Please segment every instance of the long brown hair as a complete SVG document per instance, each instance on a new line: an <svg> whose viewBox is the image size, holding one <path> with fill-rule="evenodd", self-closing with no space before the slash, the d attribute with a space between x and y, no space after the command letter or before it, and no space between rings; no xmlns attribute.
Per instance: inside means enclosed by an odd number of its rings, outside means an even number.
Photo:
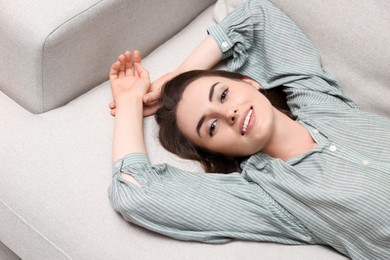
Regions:
<svg viewBox="0 0 390 260"><path fill-rule="evenodd" d="M248 157L233 158L210 152L194 144L182 134L178 127L176 114L177 110L177 106L182 97L183 92L189 84L198 79L204 77L209 77L213 76L222 77L234 80L241 80L247 76L232 72L220 70L195 70L180 74L169 81L162 87L161 95L159 101L161 107L157 110L155 118L160 128L159 133L159 139L163 147L167 150L185 159L195 160L200 162L205 171L211 173L222 173L241 172L240 163ZM295 119L288 107L286 101L286 96L280 87L267 90L263 89L259 90L264 96L268 98L272 105L280 111L291 118Z"/></svg>

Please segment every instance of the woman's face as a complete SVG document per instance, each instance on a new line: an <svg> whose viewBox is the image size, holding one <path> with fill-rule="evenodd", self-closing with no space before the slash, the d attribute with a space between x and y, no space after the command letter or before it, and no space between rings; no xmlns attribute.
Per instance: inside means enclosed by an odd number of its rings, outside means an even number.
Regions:
<svg viewBox="0 0 390 260"><path fill-rule="evenodd" d="M177 106L177 119L178 127L187 138L197 145L207 150L212 152L234 157L251 155L262 150L272 134L274 126L274 109L266 97L261 94L258 90L260 86L257 82L249 79L239 80L233 80L221 77L210 77L201 78L191 83L184 91L182 97Z"/></svg>

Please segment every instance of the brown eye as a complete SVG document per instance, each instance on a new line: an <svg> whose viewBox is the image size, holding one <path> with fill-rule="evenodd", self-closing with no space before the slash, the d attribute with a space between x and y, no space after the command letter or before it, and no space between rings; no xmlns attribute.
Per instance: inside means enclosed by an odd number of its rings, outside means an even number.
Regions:
<svg viewBox="0 0 390 260"><path fill-rule="evenodd" d="M220 97L220 100L222 104L224 102L226 98L228 93L228 89L227 89L223 91Z"/></svg>
<svg viewBox="0 0 390 260"><path fill-rule="evenodd" d="M215 131L217 120L213 121L213 122L210 126L209 131L209 135L212 137L215 133Z"/></svg>

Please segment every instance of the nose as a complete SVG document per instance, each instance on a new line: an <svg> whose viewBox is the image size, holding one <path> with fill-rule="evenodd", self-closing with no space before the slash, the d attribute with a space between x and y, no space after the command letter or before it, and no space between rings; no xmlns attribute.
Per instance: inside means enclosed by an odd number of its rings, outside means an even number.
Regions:
<svg viewBox="0 0 390 260"><path fill-rule="evenodd" d="M230 124L234 124L238 117L238 109L236 108L231 108L227 110L226 117L228 123Z"/></svg>

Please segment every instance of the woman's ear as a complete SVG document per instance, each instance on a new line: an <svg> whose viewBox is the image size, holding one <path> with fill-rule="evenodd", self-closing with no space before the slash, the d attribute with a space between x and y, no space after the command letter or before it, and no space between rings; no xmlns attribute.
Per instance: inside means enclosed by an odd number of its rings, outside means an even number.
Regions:
<svg viewBox="0 0 390 260"><path fill-rule="evenodd" d="M259 83L252 79L245 77L244 76L243 81L244 81L252 86L258 90L262 87L261 86Z"/></svg>

